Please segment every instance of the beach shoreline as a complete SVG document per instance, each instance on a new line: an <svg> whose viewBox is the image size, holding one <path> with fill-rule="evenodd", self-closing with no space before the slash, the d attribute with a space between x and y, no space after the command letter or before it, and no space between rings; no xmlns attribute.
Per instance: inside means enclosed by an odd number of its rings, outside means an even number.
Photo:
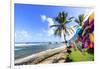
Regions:
<svg viewBox="0 0 100 69"><path fill-rule="evenodd" d="M43 60L49 57L59 53L65 50L65 47L63 46L61 47L56 48L52 49L49 49L35 54L33 54L29 56L23 58L17 59L15 61L15 65L20 65L29 64L33 63L31 64L37 64Z"/></svg>

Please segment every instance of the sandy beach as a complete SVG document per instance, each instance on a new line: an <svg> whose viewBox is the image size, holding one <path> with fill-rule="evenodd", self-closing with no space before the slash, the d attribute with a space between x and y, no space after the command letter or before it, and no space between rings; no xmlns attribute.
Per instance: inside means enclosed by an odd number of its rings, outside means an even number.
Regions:
<svg viewBox="0 0 100 69"><path fill-rule="evenodd" d="M64 63L65 61L66 56L64 56L66 55L62 52L59 53L54 55L38 63L39 64L46 64L59 63ZM32 64L32 63L31 62L31 64Z"/></svg>
<svg viewBox="0 0 100 69"><path fill-rule="evenodd" d="M15 65L19 65L28 64L36 64L47 63L45 62L49 63L53 63L53 60L56 59L64 59L66 57L61 57L65 55L64 54L63 52L65 48L63 47L58 47L60 48L49 49L45 51L39 53L33 54L24 58L19 59L15 60Z"/></svg>

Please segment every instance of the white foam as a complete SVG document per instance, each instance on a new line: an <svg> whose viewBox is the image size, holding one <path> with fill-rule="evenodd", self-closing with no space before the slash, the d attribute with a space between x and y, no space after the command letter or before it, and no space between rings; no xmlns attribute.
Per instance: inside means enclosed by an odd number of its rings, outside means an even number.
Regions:
<svg viewBox="0 0 100 69"><path fill-rule="evenodd" d="M19 47L28 46L39 45L41 44L15 44L15 46L21 46Z"/></svg>
<svg viewBox="0 0 100 69"><path fill-rule="evenodd" d="M21 50L21 48L16 48L13 50Z"/></svg>

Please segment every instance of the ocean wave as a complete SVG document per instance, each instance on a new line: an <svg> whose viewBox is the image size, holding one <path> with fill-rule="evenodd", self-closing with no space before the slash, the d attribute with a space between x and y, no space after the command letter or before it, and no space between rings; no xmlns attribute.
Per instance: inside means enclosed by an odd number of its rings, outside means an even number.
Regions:
<svg viewBox="0 0 100 69"><path fill-rule="evenodd" d="M22 48L16 48L13 50L17 51L18 50L22 50Z"/></svg>
<svg viewBox="0 0 100 69"><path fill-rule="evenodd" d="M29 46L36 45L40 45L38 44L15 44L15 46Z"/></svg>
<svg viewBox="0 0 100 69"><path fill-rule="evenodd" d="M34 46L47 45L54 45L55 43L50 44L48 43L30 43L26 44L28 43L24 43L16 44L15 42L15 46ZM63 43L57 43L59 44L55 44L58 45Z"/></svg>

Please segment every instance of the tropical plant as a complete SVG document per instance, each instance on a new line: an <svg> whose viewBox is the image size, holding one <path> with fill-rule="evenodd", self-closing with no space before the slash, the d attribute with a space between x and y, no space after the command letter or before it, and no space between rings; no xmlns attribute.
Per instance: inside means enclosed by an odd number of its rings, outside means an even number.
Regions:
<svg viewBox="0 0 100 69"><path fill-rule="evenodd" d="M57 17L54 18L54 20L56 24L54 25L49 26L52 27L50 28L55 27L56 28L54 34L55 35L57 35L61 37L61 36L63 33L64 43L67 43L66 38L66 32L69 36L70 35L69 30L75 31L72 29L72 26L71 28L66 26L68 23L72 22L72 19L75 17L72 17L68 18L68 13L66 13L63 11L64 12L59 12L59 15L58 13ZM67 49L67 46L66 47Z"/></svg>
<svg viewBox="0 0 100 69"><path fill-rule="evenodd" d="M82 26L85 18L86 16L84 14L80 14L78 17L78 18L75 19L75 22L79 24L79 26Z"/></svg>

